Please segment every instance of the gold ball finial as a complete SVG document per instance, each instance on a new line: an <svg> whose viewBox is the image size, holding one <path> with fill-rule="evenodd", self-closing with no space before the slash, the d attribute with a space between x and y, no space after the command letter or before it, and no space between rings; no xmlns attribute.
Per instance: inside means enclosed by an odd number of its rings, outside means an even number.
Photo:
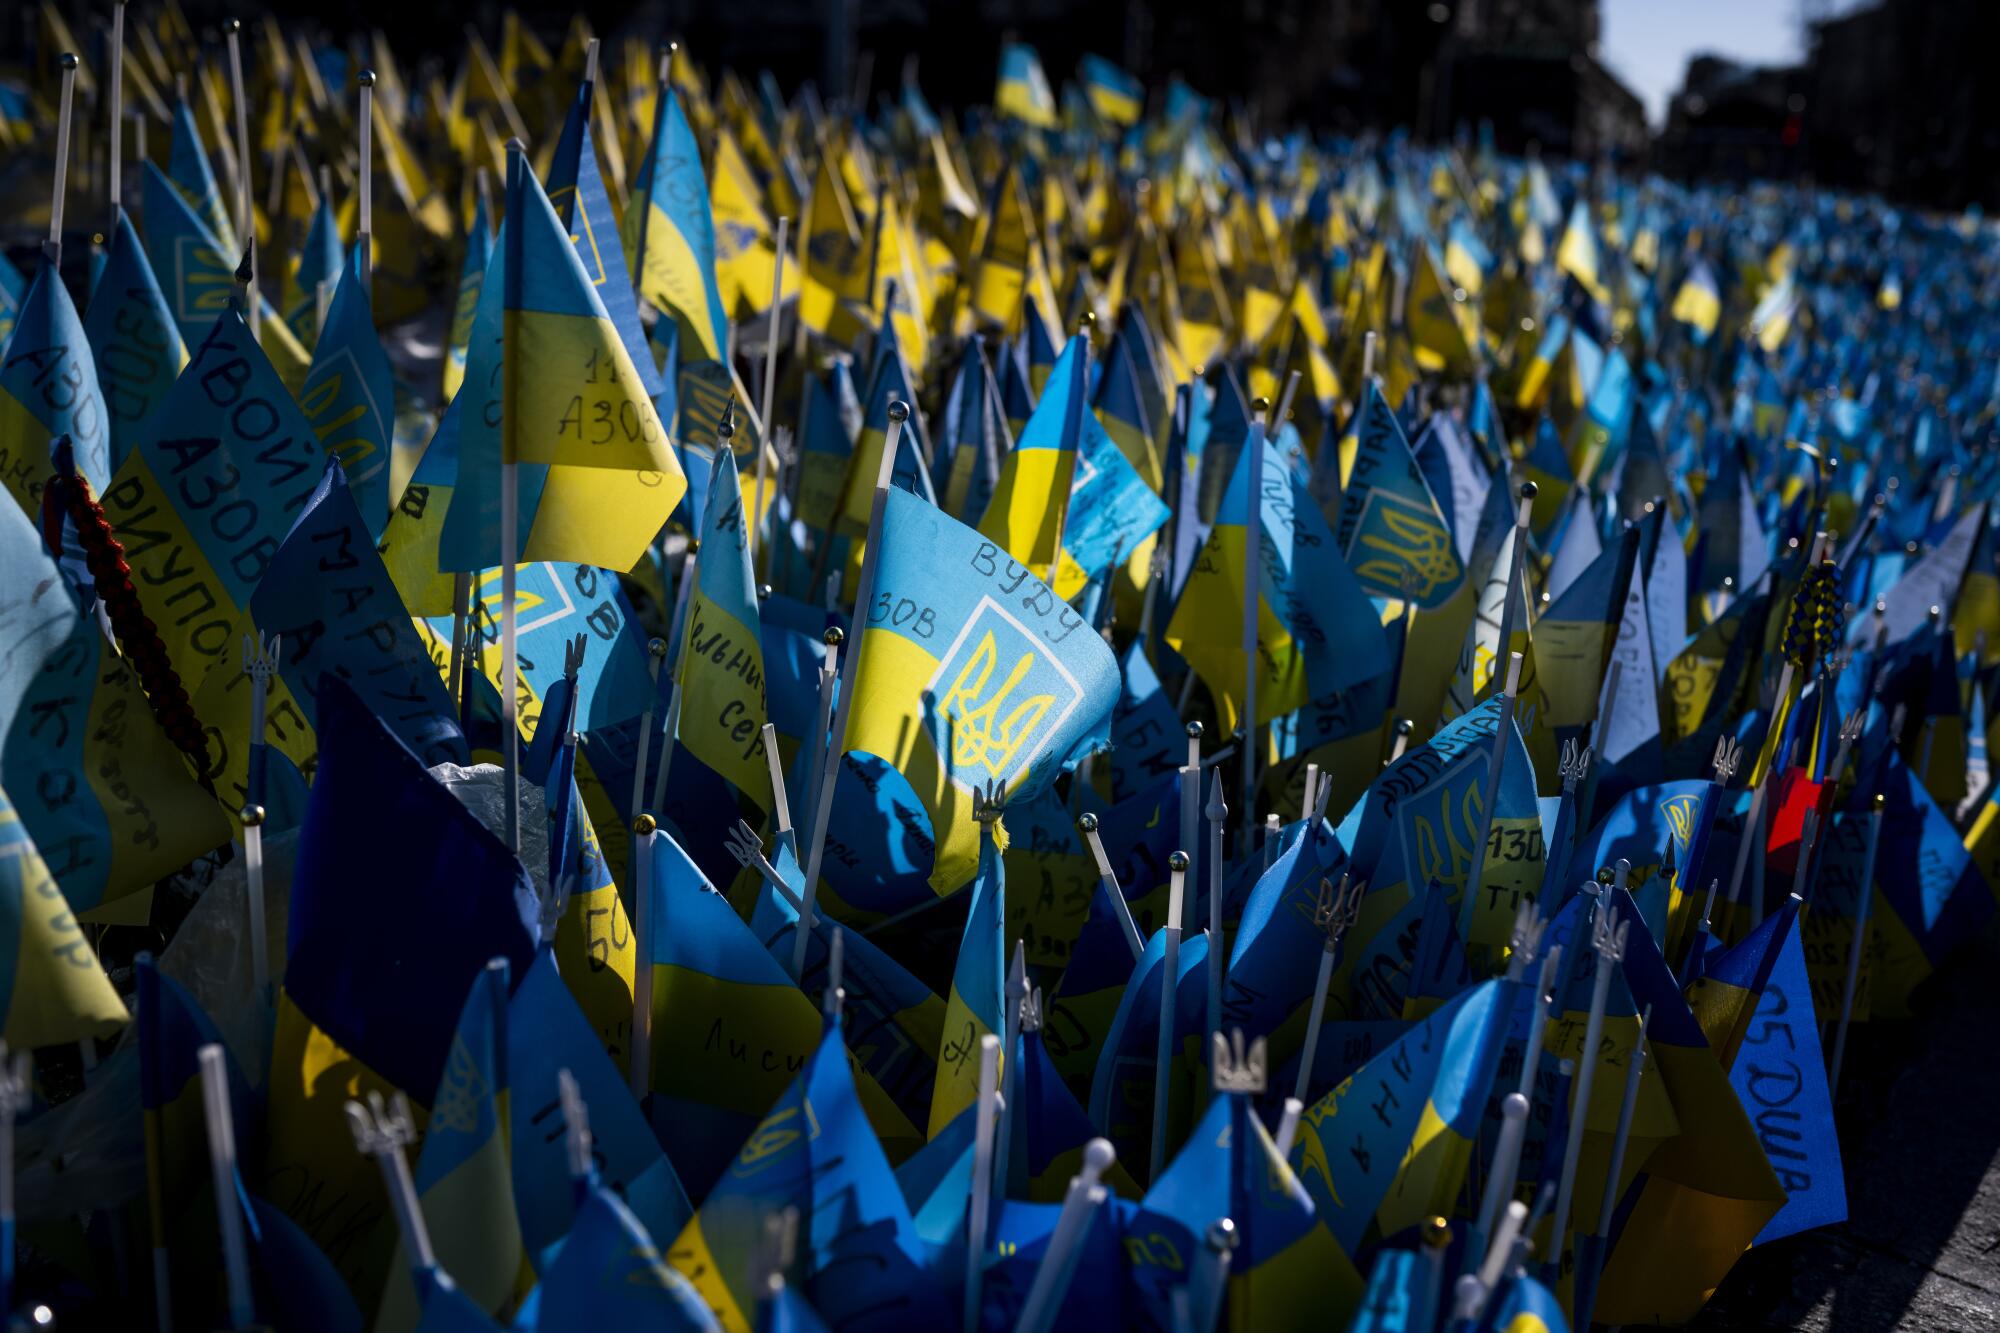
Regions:
<svg viewBox="0 0 2000 1333"><path fill-rule="evenodd" d="M828 626L823 632L822 637L823 643L829 647L838 647L844 642L845 634L840 626Z"/></svg>
<svg viewBox="0 0 2000 1333"><path fill-rule="evenodd" d="M260 827L266 820L266 810L262 805L252 802L244 805L239 812L239 819L244 828Z"/></svg>
<svg viewBox="0 0 2000 1333"><path fill-rule="evenodd" d="M1423 1222L1422 1233L1422 1242L1428 1248L1435 1250L1443 1250L1449 1246L1452 1236L1451 1228L1447 1219L1441 1216L1432 1216Z"/></svg>
<svg viewBox="0 0 2000 1333"><path fill-rule="evenodd" d="M642 813L636 817L633 823L633 831L635 835L642 837L651 836L657 829L657 820L649 814Z"/></svg>
<svg viewBox="0 0 2000 1333"><path fill-rule="evenodd" d="M1182 851L1176 850L1170 854L1168 864L1170 871L1177 873L1183 873L1188 869L1190 862L1188 855Z"/></svg>

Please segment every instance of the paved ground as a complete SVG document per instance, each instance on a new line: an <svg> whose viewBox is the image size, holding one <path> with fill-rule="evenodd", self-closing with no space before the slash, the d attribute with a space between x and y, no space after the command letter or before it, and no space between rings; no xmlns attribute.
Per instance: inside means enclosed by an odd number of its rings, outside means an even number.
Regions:
<svg viewBox="0 0 2000 1333"><path fill-rule="evenodd" d="M1991 931L1920 995L1921 1018L1892 1026L1868 1025L1850 1048L1838 1109L1851 1216L1848 1224L1780 1241L1744 1257L1696 1327L1706 1330L1801 1329L1824 1333L1873 1333L1880 1330L2000 1332L2000 1058L2000 932Z"/></svg>

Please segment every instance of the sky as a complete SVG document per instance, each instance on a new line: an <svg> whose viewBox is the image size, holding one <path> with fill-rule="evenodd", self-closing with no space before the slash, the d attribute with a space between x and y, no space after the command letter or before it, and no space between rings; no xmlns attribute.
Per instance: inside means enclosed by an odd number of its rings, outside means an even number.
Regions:
<svg viewBox="0 0 2000 1333"><path fill-rule="evenodd" d="M1792 63L1802 59L1798 0L1601 0L1601 57L1644 102L1649 120L1656 126L1662 122L1668 97L1681 86L1687 61L1696 54L1714 53L1752 64Z"/></svg>

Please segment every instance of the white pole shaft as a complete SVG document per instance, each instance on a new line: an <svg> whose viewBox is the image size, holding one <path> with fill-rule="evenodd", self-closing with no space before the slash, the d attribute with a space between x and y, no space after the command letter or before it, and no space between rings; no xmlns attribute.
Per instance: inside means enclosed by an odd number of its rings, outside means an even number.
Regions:
<svg viewBox="0 0 2000 1333"><path fill-rule="evenodd" d="M1277 1131L1273 1138L1280 1158L1288 1159L1295 1140L1304 1107L1303 1100L1295 1096L1285 1098Z"/></svg>
<svg viewBox="0 0 2000 1333"><path fill-rule="evenodd" d="M113 13L110 58L108 189L111 219L114 229L120 215L122 192L123 98L123 77L125 0L116 0Z"/></svg>
<svg viewBox="0 0 2000 1333"><path fill-rule="evenodd" d="M807 784L805 807L808 811L816 809L822 769L825 765L825 751L829 742L828 733L834 702L835 689L840 673L840 644L827 644L826 657L821 667L815 728L808 740L810 759L806 776Z"/></svg>
<svg viewBox="0 0 2000 1333"><path fill-rule="evenodd" d="M1134 958L1135 963L1143 957L1144 943L1094 824L1082 832L1098 868L1102 886L1110 901Z"/></svg>
<svg viewBox="0 0 2000 1333"><path fill-rule="evenodd" d="M650 1090L650 1030L652 1013L653 981L649 933L652 929L653 896L651 883L655 833L634 833L635 861L633 906L633 934L637 952L634 986L634 1002L628 1070L630 1086L635 1098L643 1100Z"/></svg>
<svg viewBox="0 0 2000 1333"><path fill-rule="evenodd" d="M255 1317L250 1271L241 1210L237 1205L236 1182L236 1147L224 1052L220 1044L208 1044L198 1051L214 1195L219 1219L232 1328L250 1327Z"/></svg>
<svg viewBox="0 0 2000 1333"><path fill-rule="evenodd" d="M998 1093L997 1082L1000 1059L1000 1038L988 1032L981 1040L974 1164L966 1247L966 1276L963 1315L964 1333L978 1333L986 1241L991 1208L993 1159Z"/></svg>
<svg viewBox="0 0 2000 1333"><path fill-rule="evenodd" d="M675 684L671 697L667 721L661 739L661 756L652 787L651 804L656 810L663 807L678 732L682 695L678 680L679 663L686 650L689 622L692 612L693 589L698 585L698 549L692 549L682 565L681 586L677 589L673 645L670 650L668 673Z"/></svg>
<svg viewBox="0 0 2000 1333"><path fill-rule="evenodd" d="M1336 958L1336 946L1330 937L1323 949L1317 972L1312 1006L1309 1012L1308 1027L1301 1053L1301 1061L1295 1084L1293 1096L1302 1103L1306 1100L1311 1072L1323 1023L1324 1008L1330 988L1330 982Z"/></svg>
<svg viewBox="0 0 2000 1333"><path fill-rule="evenodd" d="M1185 864L1171 874L1169 923L1164 929L1159 1018L1156 1052L1155 1085L1148 1182L1157 1180L1164 1162L1170 1094L1170 1074L1176 1001L1181 930L1178 923L1185 885Z"/></svg>
<svg viewBox="0 0 2000 1333"><path fill-rule="evenodd" d="M1059 1216L1016 1323L1016 1333L1045 1333L1066 1293L1074 1254L1096 1209L1108 1193L1097 1181L1116 1155L1108 1140L1098 1138L1085 1145L1083 1170L1070 1180Z"/></svg>
<svg viewBox="0 0 2000 1333"><path fill-rule="evenodd" d="M1222 1021L1222 996L1227 960L1223 937L1223 827L1227 811L1222 799L1222 772L1218 766L1212 780L1212 798L1208 808L1210 864L1208 907L1209 950L1207 973L1207 1032L1220 1034Z"/></svg>
<svg viewBox="0 0 2000 1333"><path fill-rule="evenodd" d="M843 670L835 715L827 745L810 844L805 885L805 908L796 937L793 976L802 975L815 903L837 771L853 697L867 612L872 595L888 492L899 447L903 422L892 412L884 439L861 569L857 583L857 643L841 664Z"/></svg>
<svg viewBox="0 0 2000 1333"><path fill-rule="evenodd" d="M1253 820L1257 742L1256 684L1259 670L1258 641L1262 532L1262 501L1264 481L1264 430L1254 422L1243 447L1249 451L1248 473L1249 519L1245 526L1245 561L1241 650L1244 658L1244 697L1241 723L1244 748L1242 759L1242 800L1246 830ZM1211 895L1219 891L1219 884L1210 884Z"/></svg>
<svg viewBox="0 0 2000 1333"><path fill-rule="evenodd" d="M1560 1263L1565 1242L1597 1065L1606 1004L1615 963L1601 953L1597 955L1591 1005L1572 1089L1572 1109L1552 1226L1550 1262Z"/></svg>
<svg viewBox="0 0 2000 1333"><path fill-rule="evenodd" d="M74 86L76 75L76 56L65 52L61 82L48 248L51 265L60 265L63 219L69 160Z"/></svg>
<svg viewBox="0 0 2000 1333"><path fill-rule="evenodd" d="M255 233L249 143L247 96L242 63L240 23L231 20L226 31L238 163L236 213L235 222L239 240L247 247L253 247ZM253 275L252 286L254 296L256 285Z"/></svg>
<svg viewBox="0 0 2000 1333"><path fill-rule="evenodd" d="M773 811L776 833L782 836L790 833L792 828L788 796L775 726L767 721L760 730L773 796Z"/></svg>
<svg viewBox="0 0 2000 1333"><path fill-rule="evenodd" d="M653 656L650 664L652 688L642 715L638 738L630 801L630 814L635 819L645 808L640 804L645 795L644 782L650 759L650 751L657 700L659 675L666 655Z"/></svg>
<svg viewBox="0 0 2000 1333"><path fill-rule="evenodd" d="M1180 770L1182 806L1181 848L1198 848L1201 814L1200 787L1200 768L1198 758L1199 737L1189 737L1190 763ZM1188 872L1187 906L1189 911L1198 892L1198 862L1191 860ZM1180 911L1174 911L1167 922L1186 932L1193 929L1193 920L1183 917Z"/></svg>
<svg viewBox="0 0 2000 1333"><path fill-rule="evenodd" d="M358 129L359 133L358 218L356 243L364 289L372 295L372 211L373 195L372 180L374 87L372 76L363 80L359 89Z"/></svg>
<svg viewBox="0 0 2000 1333"><path fill-rule="evenodd" d="M251 970L254 992L260 1002L266 998L269 978L264 871L261 825L248 823L243 829L246 891Z"/></svg>
<svg viewBox="0 0 2000 1333"><path fill-rule="evenodd" d="M463 688L465 659L468 647L468 623L471 595L471 573L454 574L453 591L453 629L447 685L455 712L462 711Z"/></svg>
<svg viewBox="0 0 2000 1333"><path fill-rule="evenodd" d="M1525 1133L1525 1118L1520 1132L1510 1138L1504 1123L1477 1223L1467 1253L1467 1269L1481 1260L1485 1238L1491 1234L1503 1207L1513 1195ZM1534 1013L1525 1050L1522 1077L1517 1091L1503 1099L1502 1112L1505 1117L1508 1102L1517 1097L1523 1118L1532 1108L1551 997L1551 988L1560 977L1561 946L1553 946L1544 958L1534 994Z"/></svg>

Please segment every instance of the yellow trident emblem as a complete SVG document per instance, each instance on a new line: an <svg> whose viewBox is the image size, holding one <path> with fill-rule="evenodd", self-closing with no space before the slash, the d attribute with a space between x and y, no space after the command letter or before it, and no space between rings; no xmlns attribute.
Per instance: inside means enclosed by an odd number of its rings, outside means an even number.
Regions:
<svg viewBox="0 0 2000 1333"><path fill-rule="evenodd" d="M987 629L974 652L938 704L939 715L951 723L951 760L955 769L980 768L1002 783L1008 780L1008 770L1055 703L1052 694L1036 694L1021 699L1002 715L1014 692L1035 665L1035 653L1023 652L999 685L989 695L988 690L999 663L999 652L993 631Z"/></svg>

